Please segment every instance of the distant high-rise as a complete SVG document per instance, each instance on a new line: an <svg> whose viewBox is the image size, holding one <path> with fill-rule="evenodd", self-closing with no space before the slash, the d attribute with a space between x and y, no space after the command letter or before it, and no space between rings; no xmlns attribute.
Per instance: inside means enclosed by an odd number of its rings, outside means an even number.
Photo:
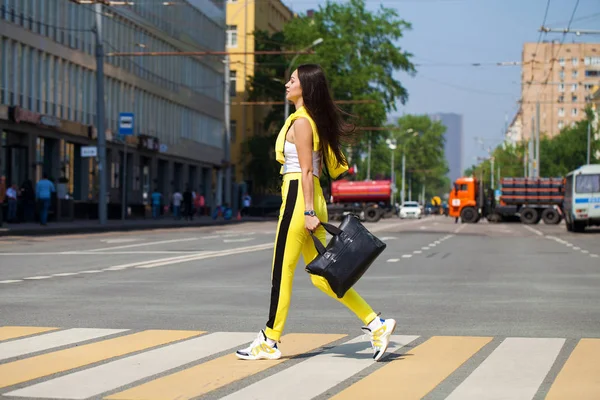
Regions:
<svg viewBox="0 0 600 400"><path fill-rule="evenodd" d="M462 160L463 158L463 119L462 115L453 113L439 113L431 115L431 119L434 121L439 121L447 128L444 136L445 140L445 156L448 164L449 170L447 175L452 182L463 174Z"/></svg>

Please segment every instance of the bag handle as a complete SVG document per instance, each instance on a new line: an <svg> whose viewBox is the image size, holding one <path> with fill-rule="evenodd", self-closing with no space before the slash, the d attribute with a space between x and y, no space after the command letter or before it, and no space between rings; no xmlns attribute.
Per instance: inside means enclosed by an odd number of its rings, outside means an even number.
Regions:
<svg viewBox="0 0 600 400"><path fill-rule="evenodd" d="M326 248L314 234L314 232L310 231L310 234L313 240L316 249L319 254L322 255L326 252ZM321 223L321 224L326 231L335 236L337 236L344 232L343 231L337 227L328 223Z"/></svg>

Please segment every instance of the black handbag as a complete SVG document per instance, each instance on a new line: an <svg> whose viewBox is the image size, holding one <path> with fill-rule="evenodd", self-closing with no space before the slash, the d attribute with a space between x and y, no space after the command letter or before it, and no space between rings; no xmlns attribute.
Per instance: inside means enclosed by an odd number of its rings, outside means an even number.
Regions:
<svg viewBox="0 0 600 400"><path fill-rule="evenodd" d="M348 290L357 282L386 247L384 243L372 234L364 227L355 215L346 215L338 228L325 222L321 224L333 237L326 248L312 232L310 233L319 254L314 260L307 265L305 269L308 273L324 277L338 298L342 298Z"/></svg>

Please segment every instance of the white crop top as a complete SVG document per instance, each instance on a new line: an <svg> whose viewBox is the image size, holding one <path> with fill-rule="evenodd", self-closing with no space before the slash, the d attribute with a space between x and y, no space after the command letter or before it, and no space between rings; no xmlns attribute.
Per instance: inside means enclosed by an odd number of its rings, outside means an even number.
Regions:
<svg viewBox="0 0 600 400"><path fill-rule="evenodd" d="M302 172L299 161L297 150L295 144L290 142L286 140L284 146L284 152L285 162L283 166L283 174L289 173ZM319 178L321 160L320 153L321 152L313 151L313 175Z"/></svg>

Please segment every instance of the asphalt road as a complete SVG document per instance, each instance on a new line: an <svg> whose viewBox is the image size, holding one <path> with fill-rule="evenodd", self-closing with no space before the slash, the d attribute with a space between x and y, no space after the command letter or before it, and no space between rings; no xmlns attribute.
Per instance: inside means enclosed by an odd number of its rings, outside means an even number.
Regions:
<svg viewBox="0 0 600 400"><path fill-rule="evenodd" d="M455 224L452 219L437 216L416 221L384 220L367 226L389 246L355 287L381 316L399 321L388 362L373 364L364 351L368 346L355 316L313 287L300 261L295 278L292 305L281 346L284 355L299 355L280 364L238 362L230 358L232 351L251 341L267 320L270 291L270 270L275 232L275 222L251 222L230 227L210 227L104 234L0 239L0 395L9 398L195 398L331 398L363 398L373 384L382 388L380 398L483 399L600 398L598 357L600 349L600 230L579 234L569 234L563 226L507 224ZM135 348L92 358L102 343L146 332L153 337L132 340ZM91 345L80 357L67 353ZM585 387L578 394L568 391L575 387ZM57 332L41 330L45 327L60 328Z"/></svg>

